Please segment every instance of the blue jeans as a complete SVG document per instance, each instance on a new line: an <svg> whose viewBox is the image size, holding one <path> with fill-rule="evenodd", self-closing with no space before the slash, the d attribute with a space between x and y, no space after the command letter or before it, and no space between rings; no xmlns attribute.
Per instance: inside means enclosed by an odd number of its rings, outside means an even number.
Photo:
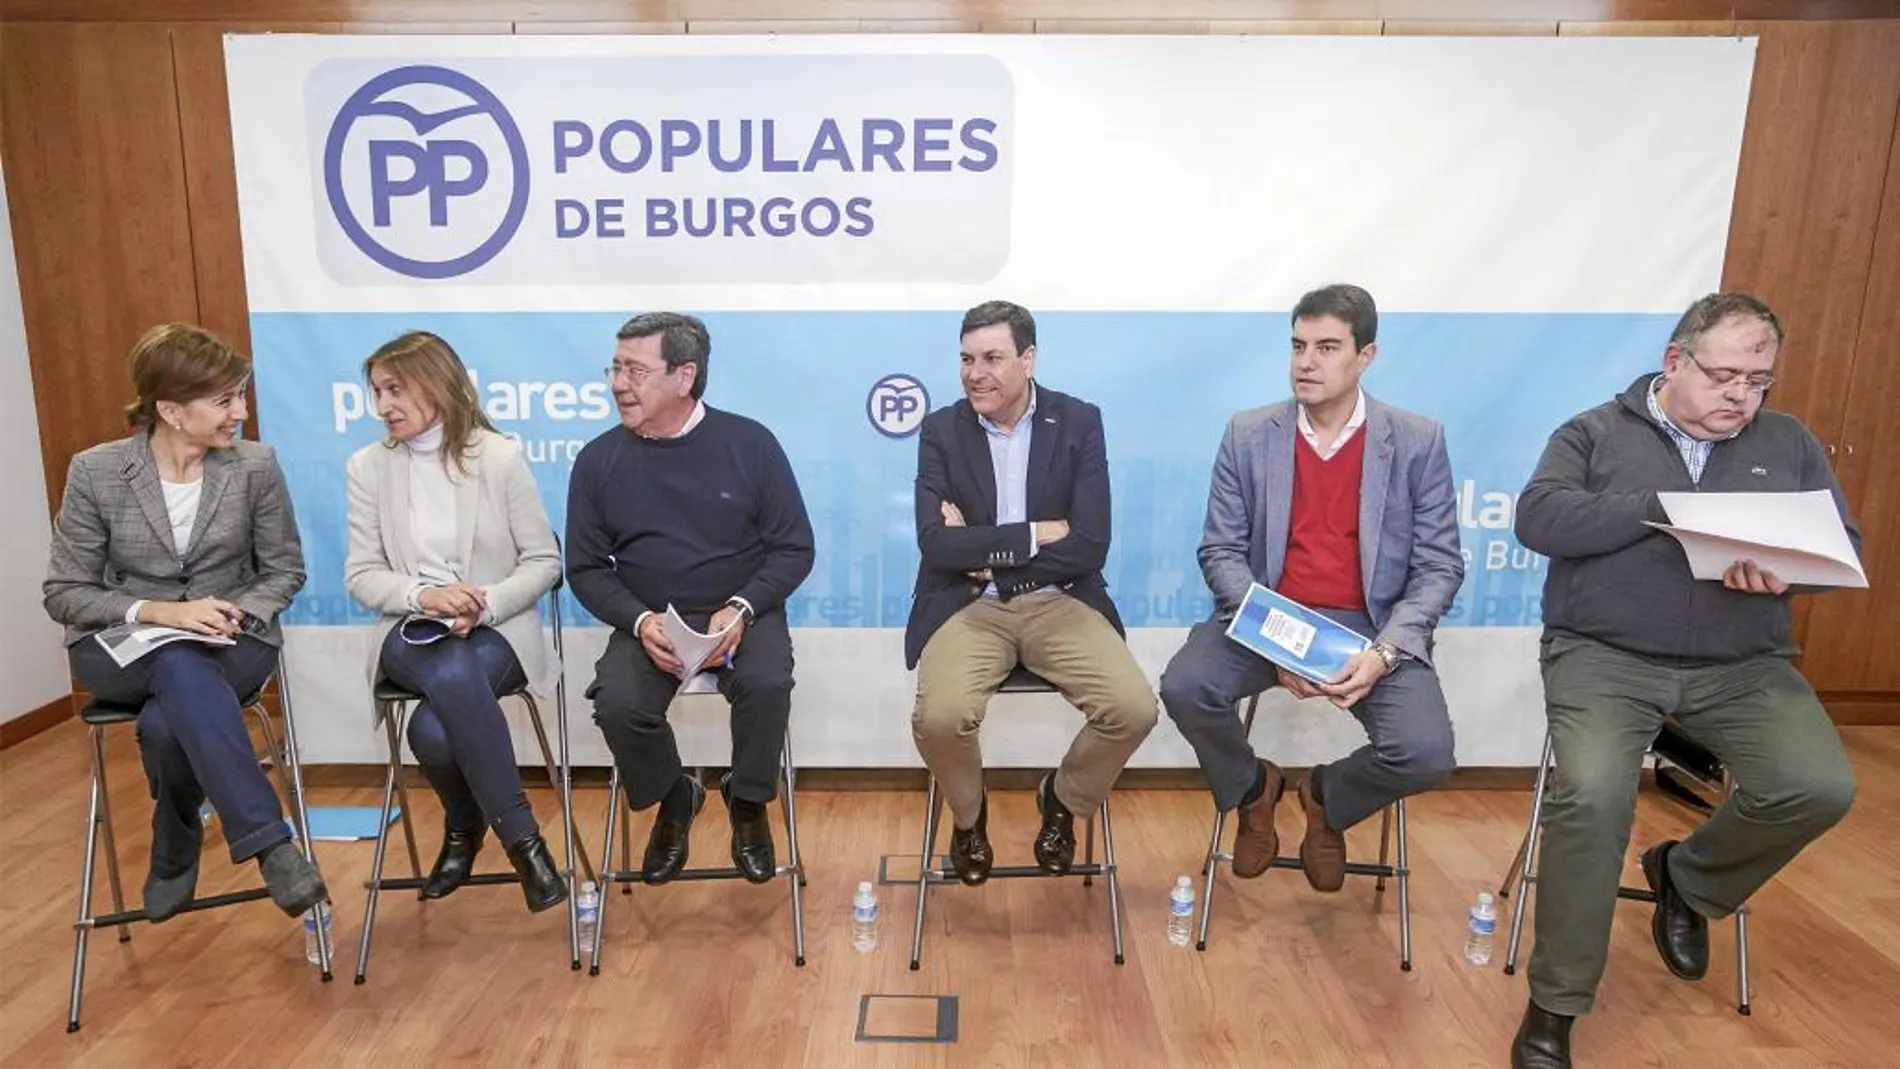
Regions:
<svg viewBox="0 0 1900 1069"><path fill-rule="evenodd" d="M447 829L470 833L491 825L504 845L512 846L539 830L522 787L507 720L497 697L524 687L526 677L506 639L493 629L483 625L464 638L451 635L426 645L410 645L392 628L380 653L382 673L393 683L423 697L410 715L406 737L427 779L443 802Z"/></svg>
<svg viewBox="0 0 1900 1069"><path fill-rule="evenodd" d="M155 806L153 816L152 875L163 878L180 875L197 863L202 840L200 808L207 795L217 810L234 863L256 856L291 837L279 799L257 760L239 702L259 691L277 664L279 650L252 636L243 634L232 647L214 647L188 641L173 642L122 668L90 637L69 648L70 662L83 687L96 698L124 704L143 704L136 725L141 754Z"/></svg>

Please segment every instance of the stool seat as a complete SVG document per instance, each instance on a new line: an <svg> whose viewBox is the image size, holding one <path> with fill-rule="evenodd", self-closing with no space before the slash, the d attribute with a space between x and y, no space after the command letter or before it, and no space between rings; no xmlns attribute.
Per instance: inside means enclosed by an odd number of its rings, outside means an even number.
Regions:
<svg viewBox="0 0 1900 1069"><path fill-rule="evenodd" d="M1018 664L1006 677L998 689L998 693L1012 693L1055 692L1059 689L1042 677Z"/></svg>
<svg viewBox="0 0 1900 1069"><path fill-rule="evenodd" d="M81 720L88 725L99 726L135 721L141 712L142 704L118 703L95 698L83 707L78 714Z"/></svg>
<svg viewBox="0 0 1900 1069"><path fill-rule="evenodd" d="M387 680L378 680L373 689L373 697L376 702L411 702L420 700L421 696L407 690Z"/></svg>
<svg viewBox="0 0 1900 1069"><path fill-rule="evenodd" d="M136 721L142 710L143 702L130 703L116 702L94 697L79 712L79 718L88 725L101 726ZM262 694L262 688L239 701L240 710L247 709L258 704Z"/></svg>

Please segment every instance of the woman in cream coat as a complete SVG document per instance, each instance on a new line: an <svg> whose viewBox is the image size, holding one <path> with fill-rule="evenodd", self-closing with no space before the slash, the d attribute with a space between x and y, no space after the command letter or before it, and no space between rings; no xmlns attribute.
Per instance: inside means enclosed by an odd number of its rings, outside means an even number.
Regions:
<svg viewBox="0 0 1900 1069"><path fill-rule="evenodd" d="M422 697L410 717L407 734L411 748L445 808L445 838L421 896L440 899L467 881L488 827L493 827L522 883L529 910L539 912L566 901L566 888L525 797L500 696L527 684L536 692L550 691L559 668L542 630L536 604L561 576L559 548L519 443L496 432L481 410L466 368L445 340L425 332L411 332L385 344L363 366L388 437L357 452L348 463L349 540L345 580L352 597L383 616L370 663L371 682L386 679Z"/></svg>

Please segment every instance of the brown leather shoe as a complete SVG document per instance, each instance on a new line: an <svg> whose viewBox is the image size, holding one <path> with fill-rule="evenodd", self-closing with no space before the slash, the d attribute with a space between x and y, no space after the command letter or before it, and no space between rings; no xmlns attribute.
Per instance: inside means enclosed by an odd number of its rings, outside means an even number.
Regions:
<svg viewBox="0 0 1900 1069"><path fill-rule="evenodd" d="M1324 766L1315 766L1302 781L1298 793L1307 821L1307 830L1298 853L1309 885L1321 892L1336 892L1343 886L1346 873L1347 851L1344 833L1329 828L1318 794L1318 779Z"/></svg>
<svg viewBox="0 0 1900 1069"><path fill-rule="evenodd" d="M1286 785L1282 769L1263 758L1260 762L1264 777L1264 790L1254 803L1238 807L1238 825L1233 852L1232 869L1235 876L1245 879L1255 878L1267 871L1278 852L1279 838L1274 822L1274 810L1284 793Z"/></svg>

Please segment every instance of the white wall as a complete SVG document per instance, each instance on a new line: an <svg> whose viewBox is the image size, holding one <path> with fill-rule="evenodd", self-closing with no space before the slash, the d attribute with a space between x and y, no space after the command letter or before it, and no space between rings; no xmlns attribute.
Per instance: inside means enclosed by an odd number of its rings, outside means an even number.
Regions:
<svg viewBox="0 0 1900 1069"><path fill-rule="evenodd" d="M59 628L46 617L40 602L40 588L48 556L50 523L19 286L9 215L0 210L0 502L4 502L5 519L0 520L0 722L21 716L69 693L70 681ZM5 175L0 172L0 207L5 205Z"/></svg>

